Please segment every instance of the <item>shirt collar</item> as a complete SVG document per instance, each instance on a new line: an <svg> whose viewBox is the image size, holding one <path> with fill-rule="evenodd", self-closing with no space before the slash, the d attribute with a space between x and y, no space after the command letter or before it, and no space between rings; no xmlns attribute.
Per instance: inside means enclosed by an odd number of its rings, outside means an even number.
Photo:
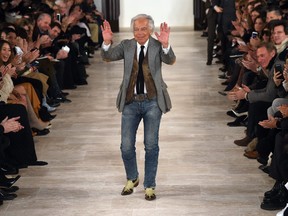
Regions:
<svg viewBox="0 0 288 216"><path fill-rule="evenodd" d="M144 47L145 45L145 49L147 49L149 41L149 39L145 42ZM137 49L141 49L142 44L141 46L137 41Z"/></svg>

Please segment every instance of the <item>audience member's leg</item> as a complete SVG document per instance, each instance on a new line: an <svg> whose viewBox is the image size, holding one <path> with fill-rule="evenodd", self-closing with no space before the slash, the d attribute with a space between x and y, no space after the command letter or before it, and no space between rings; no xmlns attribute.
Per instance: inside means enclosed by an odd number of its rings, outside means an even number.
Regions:
<svg viewBox="0 0 288 216"><path fill-rule="evenodd" d="M6 161L9 164L19 167L25 166L32 163L36 163L37 159L35 148L31 130L27 114L26 109L23 105L13 104L0 105L0 118L3 118L7 116L10 118L20 116L19 121L24 128L16 133L8 133L7 135L10 140L10 144L5 151Z"/></svg>

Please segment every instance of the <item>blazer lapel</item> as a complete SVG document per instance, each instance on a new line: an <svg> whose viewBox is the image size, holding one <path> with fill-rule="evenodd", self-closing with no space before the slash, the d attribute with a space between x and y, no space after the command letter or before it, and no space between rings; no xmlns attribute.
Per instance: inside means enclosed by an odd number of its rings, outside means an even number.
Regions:
<svg viewBox="0 0 288 216"><path fill-rule="evenodd" d="M155 68L154 62L155 62L156 55L158 54L158 47L156 43L155 44L155 39L151 37L150 36L148 47L148 62L150 70L151 73L154 78L155 69L154 71L153 68Z"/></svg>
<svg viewBox="0 0 288 216"><path fill-rule="evenodd" d="M133 66L134 56L137 47L136 42L135 40L132 40L130 44L126 47L127 51L125 58L125 70L126 74L125 75L125 79L129 82Z"/></svg>

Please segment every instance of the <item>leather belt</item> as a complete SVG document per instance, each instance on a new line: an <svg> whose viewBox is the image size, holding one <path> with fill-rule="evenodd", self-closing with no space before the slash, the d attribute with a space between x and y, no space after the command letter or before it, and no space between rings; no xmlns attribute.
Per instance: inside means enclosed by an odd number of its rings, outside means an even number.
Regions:
<svg viewBox="0 0 288 216"><path fill-rule="evenodd" d="M148 99L148 95L146 94L138 94L133 96L133 100L137 102L141 102L147 99Z"/></svg>

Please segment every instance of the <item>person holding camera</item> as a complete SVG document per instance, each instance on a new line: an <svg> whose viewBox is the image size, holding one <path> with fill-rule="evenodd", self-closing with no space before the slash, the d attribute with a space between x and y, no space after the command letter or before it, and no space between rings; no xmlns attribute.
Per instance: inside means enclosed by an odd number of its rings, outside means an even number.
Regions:
<svg viewBox="0 0 288 216"><path fill-rule="evenodd" d="M255 73L265 75L268 79L267 84L263 87L256 90L252 90L246 86L240 86L241 88L235 91L229 93L229 98L237 100L245 99L249 101L248 120L247 132L246 137L240 140L237 140L237 145L246 146L256 137L261 139L267 135L267 131L259 126L258 122L263 120L267 118L267 109L271 106L272 102L278 95L278 90L273 79L274 75L275 63L283 65L288 51L286 48L288 45L288 26L286 21L283 20L273 21L272 36L274 43L267 43L265 42L260 44L257 49L257 60L258 64L257 67L249 68L248 69L254 70ZM253 158L257 158L256 154ZM265 48L266 46L266 52L264 48ZM256 135L256 131L258 131Z"/></svg>

